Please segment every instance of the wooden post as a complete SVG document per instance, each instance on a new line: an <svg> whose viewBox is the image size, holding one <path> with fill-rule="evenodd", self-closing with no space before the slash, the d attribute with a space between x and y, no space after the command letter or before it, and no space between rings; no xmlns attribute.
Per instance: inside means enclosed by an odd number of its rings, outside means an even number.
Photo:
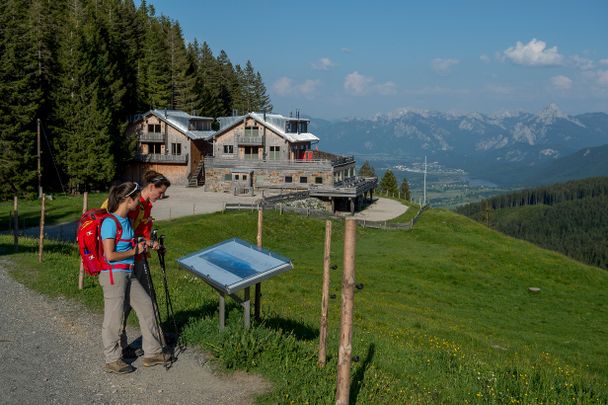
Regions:
<svg viewBox="0 0 608 405"><path fill-rule="evenodd" d="M320 323L320 334L319 349L318 366L323 368L326 364L326 355L328 319L329 296L330 280L330 261L331 245L332 223L329 219L326 222L325 243L323 267L322 301L322 311Z"/></svg>
<svg viewBox="0 0 608 405"><path fill-rule="evenodd" d="M224 293L220 292L219 295L219 327L220 331L223 331L225 327L225 298Z"/></svg>
<svg viewBox="0 0 608 405"><path fill-rule="evenodd" d="M350 371L352 351L352 327L354 296L355 272L356 229L356 220L349 218L345 222L344 257L343 263L344 269L343 273L342 288L341 325L336 396L336 405L349 405Z"/></svg>
<svg viewBox="0 0 608 405"><path fill-rule="evenodd" d="M39 243L38 258L38 262L41 263L42 261L43 254L44 232L45 210L45 195L43 192L41 199L41 205L40 228Z"/></svg>
<svg viewBox="0 0 608 405"><path fill-rule="evenodd" d="M250 327L250 287L246 287L244 290L244 300L242 304L242 305L244 309L244 325L245 329L249 329Z"/></svg>
<svg viewBox="0 0 608 405"><path fill-rule="evenodd" d="M84 287L84 268L82 260L80 262L79 274L78 287L81 291ZM83 195L83 205L82 214L84 214L88 209L88 192L85 191Z"/></svg>
<svg viewBox="0 0 608 405"><path fill-rule="evenodd" d="M13 227L14 245L14 249L16 253L18 250L18 230L19 226L18 213L18 197L14 196L13 217Z"/></svg>
<svg viewBox="0 0 608 405"><path fill-rule="evenodd" d="M254 314L254 318L257 322L260 320L261 306L261 283L256 283L255 288L255 295ZM257 243L257 247L261 250L263 245L262 242L263 218L263 209L259 207L258 212L258 222L257 239L256 237Z"/></svg>
<svg viewBox="0 0 608 405"><path fill-rule="evenodd" d="M40 120L38 117L37 122L37 165L38 187L38 198L41 198L43 192L42 183L41 160L41 154L40 131Z"/></svg>

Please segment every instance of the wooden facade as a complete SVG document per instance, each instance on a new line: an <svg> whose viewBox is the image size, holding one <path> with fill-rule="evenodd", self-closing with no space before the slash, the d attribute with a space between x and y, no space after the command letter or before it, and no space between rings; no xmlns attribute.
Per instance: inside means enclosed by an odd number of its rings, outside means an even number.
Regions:
<svg viewBox="0 0 608 405"><path fill-rule="evenodd" d="M127 134L133 136L137 139L137 153L135 159L129 166L126 176L132 179L141 179L142 174L149 169L154 169L164 174L173 184L188 185L191 179L196 179L196 185L202 184L204 177L201 163L205 156L211 153L211 144L209 140L213 134L212 128L213 118L193 116L181 111L167 110L151 110L137 118L127 129Z"/></svg>

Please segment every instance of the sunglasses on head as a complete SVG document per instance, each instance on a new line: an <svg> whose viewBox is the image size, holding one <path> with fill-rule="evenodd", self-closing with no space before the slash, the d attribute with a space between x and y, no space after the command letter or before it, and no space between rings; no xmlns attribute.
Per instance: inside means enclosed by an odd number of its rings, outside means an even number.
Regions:
<svg viewBox="0 0 608 405"><path fill-rule="evenodd" d="M138 183L136 181L134 184L134 189L125 196L128 197L129 197L139 190L140 190L140 187Z"/></svg>
<svg viewBox="0 0 608 405"><path fill-rule="evenodd" d="M165 176L160 175L160 176L155 177L149 181L151 182L149 183L157 184L161 182L167 181L166 180Z"/></svg>

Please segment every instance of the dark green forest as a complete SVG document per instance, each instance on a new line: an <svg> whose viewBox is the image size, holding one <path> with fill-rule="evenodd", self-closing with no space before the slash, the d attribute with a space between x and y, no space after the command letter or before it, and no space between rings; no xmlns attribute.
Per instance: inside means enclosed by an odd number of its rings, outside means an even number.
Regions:
<svg viewBox="0 0 608 405"><path fill-rule="evenodd" d="M522 190L498 196L461 207L456 211L508 235L529 241L542 247L560 252L575 259L608 270L608 177L596 177L587 179Z"/></svg>
<svg viewBox="0 0 608 405"><path fill-rule="evenodd" d="M4 0L0 13L0 199L15 195L30 195L37 189L37 119L41 122L44 189L76 191L105 187L132 156L134 143L123 136L129 120L138 114L154 108L180 109L192 114L215 117L250 111L272 111L272 106L260 73L248 61L242 66L231 62L226 52L222 50L215 56L207 42L185 42L179 23L165 16L156 16L154 8L143 0L138 8L129 0Z"/></svg>

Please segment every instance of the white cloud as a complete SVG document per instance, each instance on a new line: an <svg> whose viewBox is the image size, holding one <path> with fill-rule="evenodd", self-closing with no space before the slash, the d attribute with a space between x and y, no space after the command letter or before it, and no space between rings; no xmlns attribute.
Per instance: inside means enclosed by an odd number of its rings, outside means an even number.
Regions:
<svg viewBox="0 0 608 405"><path fill-rule="evenodd" d="M559 75L552 77L550 80L551 84L556 88L560 90L567 90L571 88L572 86L573 81L568 77L563 75Z"/></svg>
<svg viewBox="0 0 608 405"><path fill-rule="evenodd" d="M356 71L349 74L345 77L344 86L345 90L349 93L355 95L363 95L368 92L369 85L373 82L373 78L362 75Z"/></svg>
<svg viewBox="0 0 608 405"><path fill-rule="evenodd" d="M597 62L601 65L608 65L608 58L604 58L606 59L602 59Z"/></svg>
<svg viewBox="0 0 608 405"><path fill-rule="evenodd" d="M608 70L604 70L606 71L601 71L597 72L597 76L599 84L603 86L608 86Z"/></svg>
<svg viewBox="0 0 608 405"><path fill-rule="evenodd" d="M319 86L320 82L319 80L308 79L303 82L299 84L296 83L291 79L287 77L282 77L273 83L273 90L280 96L285 96L294 95L311 97Z"/></svg>
<svg viewBox="0 0 608 405"><path fill-rule="evenodd" d="M449 59L435 58L431 63L432 68L437 74L442 75L446 75L450 73L452 67L458 64L459 61L455 59Z"/></svg>
<svg viewBox="0 0 608 405"><path fill-rule="evenodd" d="M480 57L480 60L485 63L490 63L491 59L488 55L484 54L483 53Z"/></svg>
<svg viewBox="0 0 608 405"><path fill-rule="evenodd" d="M349 54L353 51L350 48L344 47L342 49L341 47L341 52Z"/></svg>
<svg viewBox="0 0 608 405"><path fill-rule="evenodd" d="M558 65L562 64L563 57L558 52L557 47L546 48L546 42L536 39L532 39L528 44L524 44L518 41L515 46L509 48L503 52L504 57L517 64L528 66L545 66Z"/></svg>
<svg viewBox="0 0 608 405"><path fill-rule="evenodd" d="M282 77L280 78L274 82L273 87L274 90L278 95L283 96L289 95L293 90L293 82L290 78L286 77Z"/></svg>
<svg viewBox="0 0 608 405"><path fill-rule="evenodd" d="M312 64L312 67L317 70L322 70L326 71L335 66L336 66L334 62L329 58L325 57L323 57L316 62Z"/></svg>
<svg viewBox="0 0 608 405"><path fill-rule="evenodd" d="M594 68L594 62L590 59L577 55L575 55L570 58L575 67L576 67L582 70L590 70Z"/></svg>
<svg viewBox="0 0 608 405"><path fill-rule="evenodd" d="M315 92L320 82L321 81L317 80L308 79L301 84L296 87L297 90L300 94L305 95L310 95Z"/></svg>
<svg viewBox="0 0 608 405"><path fill-rule="evenodd" d="M397 87L395 83L391 81L386 81L388 82L375 86L375 89L379 94L384 95L393 95L397 93Z"/></svg>

